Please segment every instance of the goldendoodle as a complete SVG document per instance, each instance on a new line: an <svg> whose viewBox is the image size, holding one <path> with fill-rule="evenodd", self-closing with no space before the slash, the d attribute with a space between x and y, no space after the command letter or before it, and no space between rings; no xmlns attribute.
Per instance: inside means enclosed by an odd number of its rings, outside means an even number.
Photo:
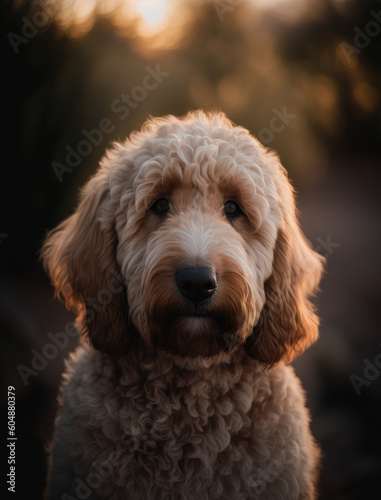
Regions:
<svg viewBox="0 0 381 500"><path fill-rule="evenodd" d="M69 360L63 382L60 413L56 422L48 496L53 499L280 499L314 499L319 452L309 429L309 416L300 382L287 362L303 352L318 337L318 319L310 300L319 283L324 259L311 249L297 222L293 190L276 155L264 148L245 128L235 126L222 114L197 111L180 119L173 116L150 119L139 132L107 152L97 172L84 187L76 212L49 234L42 255L59 297L78 313L77 321L84 340Z"/></svg>

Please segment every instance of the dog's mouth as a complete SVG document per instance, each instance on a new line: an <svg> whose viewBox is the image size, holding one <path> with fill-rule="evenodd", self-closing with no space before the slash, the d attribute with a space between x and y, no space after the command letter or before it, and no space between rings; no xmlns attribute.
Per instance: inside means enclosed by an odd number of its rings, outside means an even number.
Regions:
<svg viewBox="0 0 381 500"><path fill-rule="evenodd" d="M183 305L175 316L179 317L190 318L214 318L214 312L211 307L211 303L210 298L197 303L193 303L189 302Z"/></svg>
<svg viewBox="0 0 381 500"><path fill-rule="evenodd" d="M166 300L154 301L149 309L148 320L148 326L152 343L160 349L185 357L210 357L225 352L231 352L244 342L248 328L244 308L229 297L217 300L213 297L199 302L194 302L182 300Z"/></svg>
<svg viewBox="0 0 381 500"><path fill-rule="evenodd" d="M223 323L223 322L206 310L201 309L190 314L184 314L182 312L171 317L171 318L161 330L155 329L153 343L162 349L183 357L190 357L194 358L198 356L208 357L216 355L222 352L229 352L239 344L241 343L241 338L231 333Z"/></svg>
<svg viewBox="0 0 381 500"><path fill-rule="evenodd" d="M221 334L221 328L217 321L214 319L199 315L195 316L176 315L171 320L156 336L155 341L159 348L169 351L173 354L179 355L184 357L211 356L218 353L221 349L217 340Z"/></svg>

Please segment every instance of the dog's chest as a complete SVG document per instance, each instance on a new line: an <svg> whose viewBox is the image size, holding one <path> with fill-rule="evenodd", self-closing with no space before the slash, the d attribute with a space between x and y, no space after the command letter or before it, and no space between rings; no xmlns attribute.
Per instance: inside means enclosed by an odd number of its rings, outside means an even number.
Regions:
<svg viewBox="0 0 381 500"><path fill-rule="evenodd" d="M204 467L214 463L218 455L227 451L233 439L245 438L251 434L252 424L250 414L252 403L250 396L250 389L243 381L225 392L221 392L221 387L215 387L210 380L196 380L188 387L183 382L184 374L179 374L168 386L156 380L146 381L142 392L134 397L129 393L122 402L120 414L120 424L125 434L125 442L132 451L131 458L132 462L158 461L163 465L177 468L189 461L201 461ZM241 401L236 400L238 392L243 396Z"/></svg>
<svg viewBox="0 0 381 500"><path fill-rule="evenodd" d="M161 498L164 491L168 493L168 498L228 498L240 491L254 491L258 484L255 462L262 463L271 456L261 445L263 440L270 443L274 437L267 418L261 423L254 417L272 393L268 377L262 377L260 382L253 383L255 375L244 363L217 367L210 366L199 370L189 370L159 365L155 368L149 363L149 370L143 366L133 371L124 366L118 371L117 384L115 369L104 365L96 369L103 377L95 384L93 378L76 390L78 401L92 401L92 406L79 405L75 411L82 411L81 419L86 425L86 432L94 443L94 454L88 446L86 451L87 461L83 462L83 446L79 443L73 453L77 456L75 472L82 477L90 470L102 478L96 490L99 497L109 496L110 483L117 494L111 498L125 498L126 491L134 492L131 498ZM152 496L147 495L147 484L152 490ZM248 474L252 479L248 484ZM258 435L257 425L262 436Z"/></svg>

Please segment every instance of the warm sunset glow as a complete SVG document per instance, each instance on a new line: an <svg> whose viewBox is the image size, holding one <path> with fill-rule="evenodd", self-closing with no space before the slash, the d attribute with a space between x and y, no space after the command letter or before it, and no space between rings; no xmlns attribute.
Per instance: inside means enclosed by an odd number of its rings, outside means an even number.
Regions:
<svg viewBox="0 0 381 500"><path fill-rule="evenodd" d="M140 16L144 23L145 23L151 27L156 28L163 24L166 19L168 11L168 0L139 0L134 3L134 7Z"/></svg>
<svg viewBox="0 0 381 500"><path fill-rule="evenodd" d="M83 0L79 1L73 0L62 0L61 7L57 19L62 29L72 37L82 37L92 28L94 20L97 15L105 16L112 19L115 25L119 28L134 25L137 35L143 39L148 39L153 43L152 47L172 45L174 40L182 30L182 26L186 23L191 12L192 8L188 2L179 0ZM262 10L282 7L286 10L286 14L290 11L289 6L293 4L292 12L298 12L297 6L304 4L304 0L247 0L247 4L253 8ZM228 6L221 0L225 19L239 6ZM210 2L216 8L216 18L218 19L218 4L210 0L205 0L205 3ZM196 1L193 8L197 8ZM156 42L151 39L157 37Z"/></svg>

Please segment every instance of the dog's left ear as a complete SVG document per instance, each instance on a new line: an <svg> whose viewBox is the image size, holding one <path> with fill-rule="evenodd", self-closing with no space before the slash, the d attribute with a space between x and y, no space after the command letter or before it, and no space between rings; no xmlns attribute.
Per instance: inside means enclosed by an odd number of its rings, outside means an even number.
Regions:
<svg viewBox="0 0 381 500"><path fill-rule="evenodd" d="M301 230L297 218L293 191L287 177L287 173L278 162L278 193L283 222L278 234L274 251L272 273L265 283L266 302L261 313L259 322L252 335L247 339L246 350L253 357L267 366L271 366L282 360L288 362L301 353L318 338L319 321L310 299L317 290L325 262L325 258L313 250Z"/></svg>
<svg viewBox="0 0 381 500"><path fill-rule="evenodd" d="M82 333L96 349L115 354L125 353L130 347L132 341L136 334L135 328L129 324L126 288L116 261L116 249L117 241L115 229L115 210L110 195L110 174L106 168L101 168L96 175L92 177L81 192L80 202L75 213L50 232L41 253L46 270L50 275L58 297L65 302L69 309L74 309L78 314L78 322Z"/></svg>

